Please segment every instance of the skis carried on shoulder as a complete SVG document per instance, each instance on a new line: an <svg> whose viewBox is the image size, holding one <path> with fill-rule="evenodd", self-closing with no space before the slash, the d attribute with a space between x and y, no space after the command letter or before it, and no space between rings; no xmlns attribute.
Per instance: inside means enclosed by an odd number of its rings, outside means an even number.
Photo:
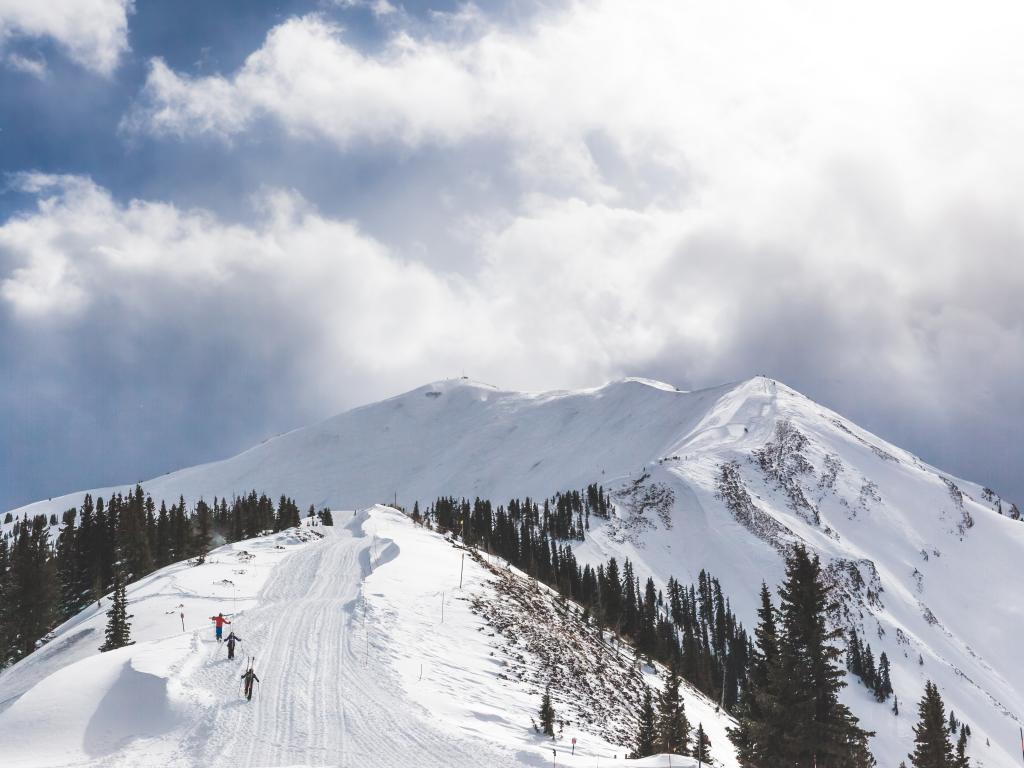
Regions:
<svg viewBox="0 0 1024 768"><path fill-rule="evenodd" d="M247 657L247 672L241 676L240 685L240 697L244 698L244 694L245 678L249 670L251 670L254 657Z"/></svg>

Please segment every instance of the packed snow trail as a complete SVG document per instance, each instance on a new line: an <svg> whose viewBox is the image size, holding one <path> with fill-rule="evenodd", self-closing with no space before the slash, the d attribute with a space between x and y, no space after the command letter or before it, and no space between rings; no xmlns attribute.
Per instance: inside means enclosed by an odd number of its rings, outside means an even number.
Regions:
<svg viewBox="0 0 1024 768"><path fill-rule="evenodd" d="M197 637L197 658L184 664L180 693L200 705L205 701L209 709L182 738L172 765L207 765L225 761L234 766L330 765L351 766L466 765L522 765L511 756L497 753L482 743L463 742L436 731L413 711L389 668L365 653L359 606L362 581L369 574L372 541L360 529L366 513L360 513L346 525L326 530L326 539L306 546L283 560L273 571L260 594L257 607L238 616L232 626L243 639L234 662L227 661L225 648L213 640L213 628ZM250 703L240 695L240 678L249 655L255 655L255 671L261 681Z"/></svg>

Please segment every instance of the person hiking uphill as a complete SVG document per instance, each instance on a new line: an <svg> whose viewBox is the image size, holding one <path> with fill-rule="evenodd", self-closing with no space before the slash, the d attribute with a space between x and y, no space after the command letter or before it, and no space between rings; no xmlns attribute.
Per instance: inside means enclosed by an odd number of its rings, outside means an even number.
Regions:
<svg viewBox="0 0 1024 768"><path fill-rule="evenodd" d="M240 678L244 680L244 693L247 700L251 701L253 685L253 681L260 682L253 669L250 666L243 674Z"/></svg>
<svg viewBox="0 0 1024 768"><path fill-rule="evenodd" d="M211 621L215 622L215 635L218 642L222 641L222 631L224 623L228 624L232 623L225 618L221 612L217 616L211 617Z"/></svg>
<svg viewBox="0 0 1024 768"><path fill-rule="evenodd" d="M232 630L225 640L227 644L228 656L228 660L233 660L235 647L236 642L242 642L242 638L238 637Z"/></svg>

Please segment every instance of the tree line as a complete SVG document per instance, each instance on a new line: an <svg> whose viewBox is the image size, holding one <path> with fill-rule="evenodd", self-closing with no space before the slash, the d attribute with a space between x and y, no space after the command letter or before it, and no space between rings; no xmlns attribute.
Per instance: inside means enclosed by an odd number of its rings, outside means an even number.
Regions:
<svg viewBox="0 0 1024 768"><path fill-rule="evenodd" d="M254 492L230 500L214 498L212 504L201 500L189 507L182 496L168 507L163 500L158 506L139 484L128 495L114 494L106 500L86 494L80 507L66 510L59 525L55 515L14 520L10 532L0 535L0 670L32 652L54 627L114 590L168 564L193 558L201 564L213 543L229 543L300 524L300 510L294 500L282 494L276 505L268 496ZM55 538L50 534L54 524L59 526Z"/></svg>
<svg viewBox="0 0 1024 768"><path fill-rule="evenodd" d="M745 679L750 640L731 608L718 580L702 570L695 585L685 586L671 577L664 592L657 589L652 577L641 583L628 559L621 564L614 557L594 568L588 564L580 566L570 545L559 540L572 537L572 532L588 530L588 512L606 517L611 504L602 487L590 486L586 491L561 493L542 503L516 498L499 507L484 499L469 500L442 496L422 512L417 501L412 510L413 520L444 533L461 533L464 543L500 557L583 607L585 619L609 630L636 649L637 654L679 669L682 678L729 709L737 702Z"/></svg>
<svg viewBox="0 0 1024 768"><path fill-rule="evenodd" d="M557 505L516 499L501 507L482 499L469 500L442 497L422 512L415 504L413 519L442 532L462 533L464 543L496 555L583 606L584 618L610 630L636 649L636 654L664 664L668 671L665 685L656 702L649 692L639 713L635 757L665 752L706 754L706 736L694 737L677 690L683 679L736 715L740 724L730 735L744 764L764 768L784 765L799 768L865 768L876 764L868 748L869 732L859 727L858 720L838 698L846 672L840 664L843 652L834 643L843 633L828 626L828 617L837 607L819 562L800 545L793 548L786 559L786 579L780 588L777 607L767 586L762 585L758 628L751 639L732 611L718 580L702 570L696 584L685 586L671 577L662 593L650 577L642 585L627 558L620 566L614 557L596 567L578 564L571 546L559 540L574 530L588 530L585 513L574 527L567 517L556 519ZM873 655L857 643L849 658L859 674L879 696L890 694L887 659L876 664ZM579 493L585 509L592 493Z"/></svg>
<svg viewBox="0 0 1024 768"><path fill-rule="evenodd" d="M478 498L473 502L452 497L440 497L428 510L428 518L441 530L458 532L467 545L476 546L487 543L510 551L519 547L523 536L528 532L545 535L552 540L584 540L584 532L590 528L590 514L604 518L609 516L611 500L600 485L592 484L583 491L560 492L540 503L528 498L510 500L507 506L494 507L490 500ZM423 517L416 501L411 516L419 523Z"/></svg>

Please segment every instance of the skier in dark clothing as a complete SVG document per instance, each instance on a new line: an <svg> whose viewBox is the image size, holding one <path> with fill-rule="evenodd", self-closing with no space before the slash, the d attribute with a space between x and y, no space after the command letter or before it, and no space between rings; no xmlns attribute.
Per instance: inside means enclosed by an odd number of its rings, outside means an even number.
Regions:
<svg viewBox="0 0 1024 768"><path fill-rule="evenodd" d="M241 677L244 681L244 693L247 700L251 701L253 685L253 681L260 682L253 669L250 667Z"/></svg>
<svg viewBox="0 0 1024 768"><path fill-rule="evenodd" d="M235 647L236 642L242 642L242 638L238 637L232 630L225 639L227 646L229 660L233 660Z"/></svg>

